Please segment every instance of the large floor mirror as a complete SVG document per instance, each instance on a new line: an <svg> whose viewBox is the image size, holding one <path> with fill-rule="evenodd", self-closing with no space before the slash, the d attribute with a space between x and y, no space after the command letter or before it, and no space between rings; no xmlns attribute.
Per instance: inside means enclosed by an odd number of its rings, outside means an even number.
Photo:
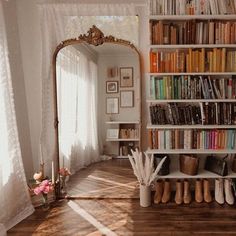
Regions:
<svg viewBox="0 0 236 236"><path fill-rule="evenodd" d="M61 175L61 196L65 195L73 197L127 197L135 195L136 187L136 180L133 175L127 156L131 153L131 149L141 148L141 75L140 56L138 51L134 45L127 41L110 36L105 36L102 31L93 25L86 34L81 35L76 39L63 41L56 49L54 54L55 116L58 139L58 163ZM62 175L71 174L69 178ZM114 186L118 188L114 192ZM67 167L70 173L66 172Z"/></svg>

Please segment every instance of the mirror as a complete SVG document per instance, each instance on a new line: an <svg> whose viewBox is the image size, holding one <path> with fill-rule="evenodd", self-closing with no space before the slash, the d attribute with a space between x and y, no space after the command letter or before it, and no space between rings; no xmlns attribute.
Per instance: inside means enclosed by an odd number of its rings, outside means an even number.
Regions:
<svg viewBox="0 0 236 236"><path fill-rule="evenodd" d="M113 158L127 158L128 154L131 154L131 150L136 148L141 149L141 98L140 57L139 53L133 44L125 40L117 39L112 36L105 36L96 26L92 26L86 35L81 35L76 39L72 39L64 41L57 47L54 56L54 76L55 126L57 134L57 155L59 168L68 168L73 175L83 168L100 161L109 160ZM65 188L65 178L61 178L59 195L61 196L68 191L68 195L77 195L73 188Z"/></svg>

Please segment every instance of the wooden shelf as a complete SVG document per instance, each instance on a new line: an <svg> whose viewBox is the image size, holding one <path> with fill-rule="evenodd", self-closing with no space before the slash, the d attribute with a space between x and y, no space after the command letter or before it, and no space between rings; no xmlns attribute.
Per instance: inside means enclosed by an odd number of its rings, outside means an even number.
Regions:
<svg viewBox="0 0 236 236"><path fill-rule="evenodd" d="M182 75L199 75L197 76L204 75L214 75L225 76L223 75L227 76L236 75L236 72L183 72L177 73L172 72L168 73L146 73L150 76L166 76L170 75L169 76L173 75L173 76L177 75L175 76Z"/></svg>
<svg viewBox="0 0 236 236"><path fill-rule="evenodd" d="M193 178L191 179L200 178L236 178L236 173L232 172L231 172L226 176L224 176L224 177L211 172L206 170L199 170L197 175L191 176L193 175L188 175L183 173L178 170L174 170L169 172L171 173L168 175L162 176L158 175L157 178L160 179L176 179L180 178L181 179L185 178L188 179Z"/></svg>
<svg viewBox="0 0 236 236"><path fill-rule="evenodd" d="M140 124L140 122L138 121L106 121L106 124Z"/></svg>
<svg viewBox="0 0 236 236"><path fill-rule="evenodd" d="M149 45L149 49L180 49L197 48L236 48L236 44L182 44L176 45L170 44L166 45Z"/></svg>
<svg viewBox="0 0 236 236"><path fill-rule="evenodd" d="M202 124L196 125L156 125L148 124L147 127L147 129L178 129L236 129L236 125L200 125Z"/></svg>
<svg viewBox="0 0 236 236"><path fill-rule="evenodd" d="M236 153L236 149L149 149L145 152L148 154L210 154L232 154Z"/></svg>
<svg viewBox="0 0 236 236"><path fill-rule="evenodd" d="M106 141L111 142L117 142L122 141L126 142L127 140L127 142L132 141L139 141L141 140L137 138L131 139L132 138L128 139L123 139L119 138L117 139L106 139Z"/></svg>
<svg viewBox="0 0 236 236"><path fill-rule="evenodd" d="M230 14L226 15L150 15L149 18L151 20L171 20L169 21L178 20L191 20L196 19L205 20L209 20L213 19L218 20L236 20L236 15L234 14Z"/></svg>
<svg viewBox="0 0 236 236"><path fill-rule="evenodd" d="M231 102L236 102L236 99L149 99L145 101L148 103L199 103L214 102L212 103L226 102L230 103Z"/></svg>

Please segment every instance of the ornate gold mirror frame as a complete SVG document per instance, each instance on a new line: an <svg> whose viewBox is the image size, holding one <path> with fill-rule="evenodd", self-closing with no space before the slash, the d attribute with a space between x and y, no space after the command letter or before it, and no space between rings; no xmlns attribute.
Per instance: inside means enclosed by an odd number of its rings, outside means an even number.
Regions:
<svg viewBox="0 0 236 236"><path fill-rule="evenodd" d="M140 147L142 147L142 139L141 135L142 125L141 118L142 110L141 101L142 95L141 97L142 91L141 92L142 85L141 87L142 79L141 80L142 71L141 56L139 52L135 46L130 42L126 40L120 39L115 38L115 37L110 35L108 36L104 36L104 33L94 25L88 30L87 34L81 34L78 38L68 39L61 42L56 48L53 55L53 90L54 98L53 96L54 110L54 122L56 141L56 153L55 151L57 170L61 169L60 168L59 153L59 133L58 126L59 122L58 117L57 94L57 84L56 63L56 59L58 54L60 50L67 46L77 44L83 43L87 43L93 45L93 46L97 46L101 45L105 43L109 43L113 44L122 45L130 48L136 51L137 55L138 53L140 68L140 83L139 87L140 93L140 100L139 104L140 116ZM62 197L60 193L60 178L58 178L58 180L57 184L55 188L55 192L56 198L60 198Z"/></svg>

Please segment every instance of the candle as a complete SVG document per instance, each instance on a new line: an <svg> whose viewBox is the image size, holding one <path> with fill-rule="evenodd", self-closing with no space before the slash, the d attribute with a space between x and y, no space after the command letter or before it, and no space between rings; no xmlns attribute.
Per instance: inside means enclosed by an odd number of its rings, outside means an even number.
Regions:
<svg viewBox="0 0 236 236"><path fill-rule="evenodd" d="M39 156L40 154L40 164L43 164L43 157L42 152L41 143L39 149L40 149L39 152L40 150Z"/></svg>
<svg viewBox="0 0 236 236"><path fill-rule="evenodd" d="M56 183L55 182L54 169L54 162L52 160L52 184Z"/></svg>

